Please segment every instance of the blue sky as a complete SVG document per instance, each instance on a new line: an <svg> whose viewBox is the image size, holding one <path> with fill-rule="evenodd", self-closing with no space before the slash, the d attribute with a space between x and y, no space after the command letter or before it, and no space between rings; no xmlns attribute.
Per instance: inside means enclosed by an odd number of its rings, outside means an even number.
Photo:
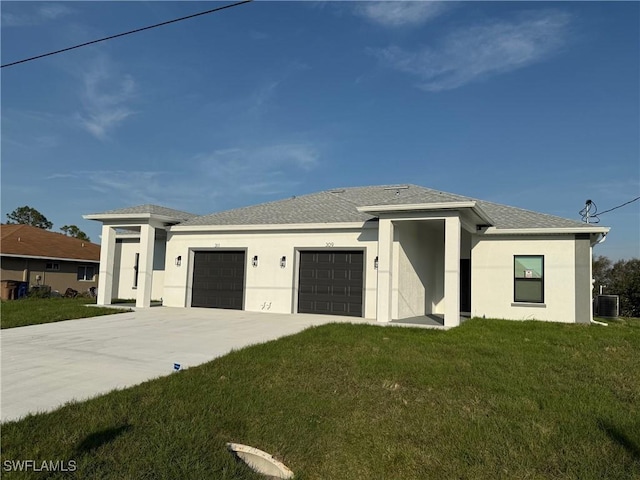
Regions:
<svg viewBox="0 0 640 480"><path fill-rule="evenodd" d="M640 4L636 2L442 2L257 2L15 66L2 69L2 216L25 204L40 210L54 225L75 224L99 242L99 223L82 220L81 215L150 202L202 214L338 187L409 183L575 219L588 197L603 211L640 195ZM210 2L2 2L2 64L223 5ZM608 239L594 251L614 259L640 257L640 201L601 216L601 224L613 227Z"/></svg>

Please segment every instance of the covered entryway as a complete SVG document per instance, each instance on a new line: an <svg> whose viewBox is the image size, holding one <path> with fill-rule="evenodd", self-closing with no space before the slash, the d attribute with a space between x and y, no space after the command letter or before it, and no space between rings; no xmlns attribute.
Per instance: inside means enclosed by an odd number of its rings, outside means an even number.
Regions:
<svg viewBox="0 0 640 480"><path fill-rule="evenodd" d="M363 283L364 253L360 251L300 251L300 256L298 313L310 313L362 317L363 311Z"/></svg>
<svg viewBox="0 0 640 480"><path fill-rule="evenodd" d="M244 295L245 251L194 251L193 282L191 306L242 310Z"/></svg>
<svg viewBox="0 0 640 480"><path fill-rule="evenodd" d="M471 298L460 293L462 287L468 292L469 276L462 278L461 267L468 269L471 247L471 234L464 226L457 212L416 212L412 218L401 219L381 218L379 222L379 251L377 320L382 321L389 321L428 316L444 317L444 325L448 327L460 325L461 304L466 307Z"/></svg>

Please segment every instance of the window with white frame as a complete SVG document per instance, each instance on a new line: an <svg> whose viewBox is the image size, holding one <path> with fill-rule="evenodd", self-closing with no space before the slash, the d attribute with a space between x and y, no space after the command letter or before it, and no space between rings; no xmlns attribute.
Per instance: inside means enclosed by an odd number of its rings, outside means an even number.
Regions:
<svg viewBox="0 0 640 480"><path fill-rule="evenodd" d="M45 268L45 270L50 271L59 271L60 269L60 264L58 263L51 262L47 262Z"/></svg>
<svg viewBox="0 0 640 480"><path fill-rule="evenodd" d="M77 276L77 280L80 281L94 281L95 271L95 267L93 266L80 266L78 267Z"/></svg>
<svg viewBox="0 0 640 480"><path fill-rule="evenodd" d="M544 303L544 256L540 255L514 255L514 302L539 303Z"/></svg>

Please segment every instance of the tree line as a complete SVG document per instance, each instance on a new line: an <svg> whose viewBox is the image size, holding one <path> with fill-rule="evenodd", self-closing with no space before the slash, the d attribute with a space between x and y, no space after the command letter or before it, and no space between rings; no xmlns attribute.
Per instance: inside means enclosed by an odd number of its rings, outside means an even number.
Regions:
<svg viewBox="0 0 640 480"><path fill-rule="evenodd" d="M8 219L7 224L23 224L32 226L46 230L51 230L53 227L53 223L48 220L40 211L28 206L24 206L15 209L14 211L6 215ZM59 228L65 235L83 240L89 242L91 241L87 234L81 230L77 225L65 225Z"/></svg>

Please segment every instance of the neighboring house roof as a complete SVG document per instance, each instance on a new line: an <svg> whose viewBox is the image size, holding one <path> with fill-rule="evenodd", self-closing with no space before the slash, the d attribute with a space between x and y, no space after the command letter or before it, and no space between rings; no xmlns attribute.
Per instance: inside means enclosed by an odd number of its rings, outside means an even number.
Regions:
<svg viewBox="0 0 640 480"><path fill-rule="evenodd" d="M192 218L178 225L183 226L296 224L364 222L376 218L372 215L358 211L358 207L377 205L382 206L420 204L441 204L474 201L492 219L492 226L497 229L556 228L593 228L593 225L588 225L578 221L480 200L469 197L434 190L414 185L386 185L335 189L286 199Z"/></svg>
<svg viewBox="0 0 640 480"><path fill-rule="evenodd" d="M75 260L99 262L100 258L100 245L85 241L62 234L23 224L1 224L0 229L0 255L18 256L65 260Z"/></svg>

